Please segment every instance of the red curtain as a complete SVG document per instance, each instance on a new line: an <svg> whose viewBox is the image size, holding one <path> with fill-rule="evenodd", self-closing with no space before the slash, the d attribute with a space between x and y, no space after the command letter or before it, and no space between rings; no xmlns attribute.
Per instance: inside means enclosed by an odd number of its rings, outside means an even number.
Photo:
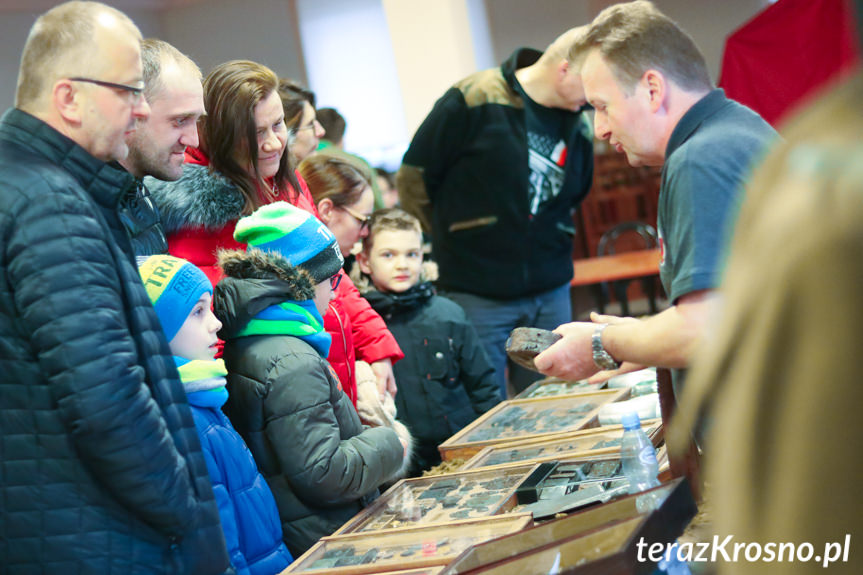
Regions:
<svg viewBox="0 0 863 575"><path fill-rule="evenodd" d="M760 114L775 127L787 113L816 93L822 87L853 69L859 62L852 6L844 0L780 0L764 10L729 36L726 41L719 83L729 97L748 106Z"/></svg>

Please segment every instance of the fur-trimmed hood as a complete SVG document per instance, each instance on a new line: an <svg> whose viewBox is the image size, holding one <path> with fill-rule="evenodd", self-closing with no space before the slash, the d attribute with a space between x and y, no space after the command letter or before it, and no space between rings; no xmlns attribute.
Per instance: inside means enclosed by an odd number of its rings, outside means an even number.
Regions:
<svg viewBox="0 0 863 575"><path fill-rule="evenodd" d="M225 276L216 286L214 292L214 312L223 325L218 335L223 340L231 339L238 331L242 330L251 319L268 307L287 301L305 301L315 298L315 284L310 274L305 270L292 266L284 257L279 254L253 249L247 252L238 250L225 250L218 253L218 262Z"/></svg>
<svg viewBox="0 0 863 575"><path fill-rule="evenodd" d="M151 177L145 177L144 181L160 213L162 224L167 234L171 234L187 228L201 227L209 231L215 230L241 217L245 203L245 199L239 187L217 172L212 171L208 166L190 163L185 163L181 179L171 182L162 181Z"/></svg>

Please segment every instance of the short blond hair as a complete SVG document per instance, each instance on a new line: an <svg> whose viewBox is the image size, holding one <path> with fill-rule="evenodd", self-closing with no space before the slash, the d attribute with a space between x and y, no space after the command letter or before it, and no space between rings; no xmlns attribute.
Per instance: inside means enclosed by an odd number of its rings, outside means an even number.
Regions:
<svg viewBox="0 0 863 575"><path fill-rule="evenodd" d="M577 44L582 41L590 26L585 25L569 29L559 36L547 47L540 58L544 62L555 64L561 60L566 60L571 64L579 64L582 59L577 57L577 53L573 53L573 47Z"/></svg>
<svg viewBox="0 0 863 575"><path fill-rule="evenodd" d="M148 102L157 100L165 86L162 80L162 71L166 64L173 62L179 69L202 82L203 76L201 70L194 61L167 42L153 38L147 38L141 44L141 50L143 77L145 85L144 94Z"/></svg>
<svg viewBox="0 0 863 575"><path fill-rule="evenodd" d="M710 90L713 86L704 57L692 38L676 23L661 12L649 1L639 0L632 2L612 5L601 12L591 24L586 34L571 46L569 57L583 60L590 51L597 50L610 67L625 93L631 93L647 69L656 69L660 71L681 88L688 91Z"/></svg>
<svg viewBox="0 0 863 575"><path fill-rule="evenodd" d="M136 25L122 12L99 2L81 1L70 1L55 7L41 15L31 28L22 53L17 84L15 106L23 110L32 106L41 98L48 94L57 80L72 76L89 76L101 71L95 32L98 18L104 15L115 18L140 39L141 35Z"/></svg>
<svg viewBox="0 0 863 575"><path fill-rule="evenodd" d="M422 243L422 232L419 220L414 216L399 208L386 208L375 211L370 217L368 234L363 240L363 253L368 254L373 246L375 235L382 231L413 231L417 233Z"/></svg>

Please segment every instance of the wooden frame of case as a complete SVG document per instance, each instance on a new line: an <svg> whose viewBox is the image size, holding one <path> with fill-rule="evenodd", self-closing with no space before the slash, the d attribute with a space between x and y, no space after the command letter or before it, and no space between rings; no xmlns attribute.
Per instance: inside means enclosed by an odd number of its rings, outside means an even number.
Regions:
<svg viewBox="0 0 863 575"><path fill-rule="evenodd" d="M392 529L373 532L324 537L293 563L284 573L293 573L358 575L372 573L411 573L413 569L420 569L446 565L461 553L479 543L521 531L532 524L531 513L521 513L402 529ZM337 565L349 557L357 557L357 564Z"/></svg>
<svg viewBox="0 0 863 575"><path fill-rule="evenodd" d="M438 448L443 461L449 461L455 459L469 459L478 453L483 447L509 442L515 439L530 439L548 438L583 429L597 426L599 410L604 404L619 401L627 398L630 392L628 388L610 390L602 390L574 395L566 395L532 399L516 399L503 401L442 443ZM494 426L497 420L506 417L506 412L513 413L517 409L534 413L533 421L538 420L536 411L564 411L579 403L591 405L590 410L572 418L572 422L554 430L533 432L520 432L504 435L499 433L496 437L475 438L478 432L482 432ZM512 420L517 422L528 418L518 413ZM565 419L562 415L557 419Z"/></svg>
<svg viewBox="0 0 863 575"><path fill-rule="evenodd" d="M552 565L558 551L562 561L559 573L602 574L632 574L638 569L651 573L653 569L650 563L638 563L635 559L635 544L642 536L651 543L675 541L697 511L689 484L684 478L679 478L642 493L625 496L610 502L540 524L516 534L479 544L465 551L444 570L441 575L493 573L500 575L522 574L525 564L530 566L530 572L542 572L543 561L550 561ZM645 492L648 498L661 494L662 499L655 509L643 511L639 507L645 500Z"/></svg>
<svg viewBox="0 0 863 575"><path fill-rule="evenodd" d="M484 447L463 465L462 470L485 468L498 468L563 459L569 460L618 453L621 445L608 446L596 449L585 447L599 440L609 441L621 438L623 433L622 425L612 425L584 430L550 438L524 439ZM642 425L655 446L662 440L662 419L645 420Z"/></svg>
<svg viewBox="0 0 863 575"><path fill-rule="evenodd" d="M556 397L562 395L569 395L600 390L606 388L606 382L595 384L588 384L583 381L571 381L553 377L548 377L535 382L514 397L513 399L534 399L544 397Z"/></svg>
<svg viewBox="0 0 863 575"><path fill-rule="evenodd" d="M400 480L372 503L339 528L333 535L343 535L353 533L365 533L443 523L447 524L458 520L492 516L512 509L517 503L515 492L538 466L538 463L518 466L513 466L505 470L478 470ZM490 499L478 505L465 505L463 500L456 501L431 497L423 497L428 491L445 488L454 482L459 486L447 489L444 495L452 492L461 493L463 498L473 493L468 499L484 496L476 490L484 488L483 482L503 481L505 485L495 491L498 495L485 495ZM422 499L434 499L432 507L422 503ZM493 491L486 488L487 494Z"/></svg>

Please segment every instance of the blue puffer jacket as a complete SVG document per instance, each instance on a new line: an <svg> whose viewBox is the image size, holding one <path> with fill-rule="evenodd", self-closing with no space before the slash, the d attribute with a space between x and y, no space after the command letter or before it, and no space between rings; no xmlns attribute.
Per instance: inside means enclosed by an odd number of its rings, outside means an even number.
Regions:
<svg viewBox="0 0 863 575"><path fill-rule="evenodd" d="M13 108L0 119L0 570L1 574L45 573L117 575L172 574L218 575L229 566L217 509L193 420L166 338L136 268L129 239L117 212L122 195L134 185L132 176L101 161L36 117Z"/></svg>
<svg viewBox="0 0 863 575"><path fill-rule="evenodd" d="M199 391L187 394L217 502L222 526L232 564L238 575L275 575L285 569L294 560L282 540L282 529L276 502L268 485L259 472L252 454L221 409L228 397L227 390L223 387L218 390Z"/></svg>

